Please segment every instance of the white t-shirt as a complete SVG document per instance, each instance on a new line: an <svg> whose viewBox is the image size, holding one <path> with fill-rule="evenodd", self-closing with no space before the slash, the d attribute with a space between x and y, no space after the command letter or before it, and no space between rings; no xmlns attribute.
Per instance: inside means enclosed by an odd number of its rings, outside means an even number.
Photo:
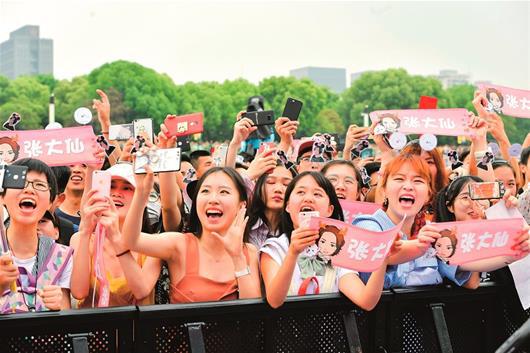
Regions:
<svg viewBox="0 0 530 353"><path fill-rule="evenodd" d="M71 256L68 261L59 279L56 284L57 285L62 288L69 289L70 287L70 280L72 272L73 266L73 256ZM26 259L20 259L13 256L14 264L18 267L23 267L28 273L32 272L34 264L36 260L36 256ZM26 287L29 285L29 281L28 276L21 273L19 277L22 287Z"/></svg>
<svg viewBox="0 0 530 353"><path fill-rule="evenodd" d="M284 234L276 238L268 238L259 251L267 254L276 262L280 265L282 264L285 257L286 257L289 246L289 242L287 236ZM323 290L324 286L324 276L315 276L318 281L320 293L335 293L339 291L338 286L340 278L347 274L352 273L358 275L358 272L340 267L335 267L336 273L332 286L329 290ZM298 263L295 265L290 288L295 290L294 294L291 289L288 295L296 295L299 288L303 281ZM315 283L310 283L307 289L307 294L314 294L316 287Z"/></svg>

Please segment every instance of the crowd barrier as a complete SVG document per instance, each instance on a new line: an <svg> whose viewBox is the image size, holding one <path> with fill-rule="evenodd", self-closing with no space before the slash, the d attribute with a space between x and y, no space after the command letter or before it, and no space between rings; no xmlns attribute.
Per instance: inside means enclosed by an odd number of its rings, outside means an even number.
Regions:
<svg viewBox="0 0 530 353"><path fill-rule="evenodd" d="M439 352L472 353L493 352L528 318L529 312L523 312L507 285L485 283L475 291L447 286L402 289L383 292L380 302L372 312L363 312L341 295L320 295L289 298L280 309L272 309L262 300L245 300L221 302L78 310L0 316L0 352L71 352L75 353L98 352L180 353L223 352L312 352ZM525 347L518 352L530 352L530 347Z"/></svg>

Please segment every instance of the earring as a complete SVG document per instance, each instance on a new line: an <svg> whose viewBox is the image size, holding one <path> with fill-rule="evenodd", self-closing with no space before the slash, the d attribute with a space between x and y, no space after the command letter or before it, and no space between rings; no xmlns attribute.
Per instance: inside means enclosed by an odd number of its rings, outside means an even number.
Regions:
<svg viewBox="0 0 530 353"><path fill-rule="evenodd" d="M385 207L388 207L389 201L387 197L384 198L383 207L387 208Z"/></svg>

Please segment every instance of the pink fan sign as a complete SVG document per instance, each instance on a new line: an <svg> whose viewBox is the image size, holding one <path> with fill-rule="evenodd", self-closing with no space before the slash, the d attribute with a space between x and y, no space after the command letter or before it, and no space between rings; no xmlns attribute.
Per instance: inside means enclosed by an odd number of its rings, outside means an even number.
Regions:
<svg viewBox="0 0 530 353"><path fill-rule="evenodd" d="M447 136L469 136L473 134L472 130L468 126L469 117L466 109L455 108L457 109L420 109L398 110L387 110L375 111L370 113L370 119L374 122L380 122L388 132L394 130L406 134L429 134Z"/></svg>
<svg viewBox="0 0 530 353"><path fill-rule="evenodd" d="M485 95L488 102L487 110L515 117L526 118L530 118L530 91L489 84L480 84L479 88Z"/></svg>
<svg viewBox="0 0 530 353"><path fill-rule="evenodd" d="M381 267L393 244L396 237L402 226L402 222L396 226L388 230L381 232L375 232L356 227L347 223L332 219L320 217L312 217L310 221L310 227L319 230L319 237L316 243L320 256L326 256L331 257L332 265L350 269L360 272L372 272Z"/></svg>
<svg viewBox="0 0 530 353"><path fill-rule="evenodd" d="M378 204L368 202L354 201L349 201L341 199L339 201L341 205L343 211L344 219L345 223L351 224L356 217L361 214L374 214L377 210L381 208Z"/></svg>
<svg viewBox="0 0 530 353"><path fill-rule="evenodd" d="M4 145L0 150L4 151L0 156L7 165L18 159L27 158L33 158L41 160L50 166L58 166L74 164L96 164L102 162L94 156L98 149L98 145L96 141L96 137L91 126L76 127L47 130L38 130L0 131L0 147Z"/></svg>
<svg viewBox="0 0 530 353"><path fill-rule="evenodd" d="M433 243L434 253L438 258L452 265L458 265L478 260L500 256L512 256L517 255L516 251L512 249L519 232L523 229L524 220L520 218L510 218L508 219L484 220L463 221L459 222L433 223L431 225L437 228L441 236Z"/></svg>

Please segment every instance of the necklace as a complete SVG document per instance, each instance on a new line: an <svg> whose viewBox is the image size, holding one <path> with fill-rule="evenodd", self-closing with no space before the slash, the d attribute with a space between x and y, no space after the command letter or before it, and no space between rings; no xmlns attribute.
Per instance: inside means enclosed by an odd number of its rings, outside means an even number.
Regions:
<svg viewBox="0 0 530 353"><path fill-rule="evenodd" d="M24 303L28 309L29 312L36 312L37 289L38 285L39 265L39 257L38 255L40 243L40 238L38 238L37 250L36 250L34 267L36 271L30 271L35 273L35 284L34 288L33 293L28 292L28 288L31 284L31 280L27 272L28 280L28 286L24 289L21 282L21 286L20 291L22 295ZM29 295L33 295L33 305L30 305L26 297L26 292L28 296ZM9 240L7 240L9 248L12 249L9 245ZM16 255L11 251L14 257L16 257Z"/></svg>

